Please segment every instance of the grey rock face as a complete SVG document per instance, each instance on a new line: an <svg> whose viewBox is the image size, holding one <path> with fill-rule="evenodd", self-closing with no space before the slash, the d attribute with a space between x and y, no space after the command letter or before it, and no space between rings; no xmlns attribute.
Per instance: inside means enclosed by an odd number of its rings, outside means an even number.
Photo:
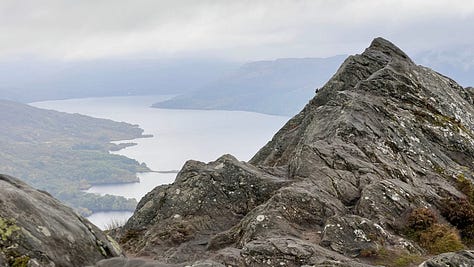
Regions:
<svg viewBox="0 0 474 267"><path fill-rule="evenodd" d="M457 266L461 267L468 266L474 266L474 251L458 251L460 252L447 253L441 254L433 258L422 263L419 267L448 267Z"/></svg>
<svg viewBox="0 0 474 267"><path fill-rule="evenodd" d="M211 236L228 229L239 222L247 213L271 197L275 190L288 183L287 179L280 178L266 173L248 164L240 162L230 155L225 155L214 162L207 164L195 161L188 161L178 175L174 184L158 187L146 195L140 202L135 213L125 226L119 239L123 241L125 248L139 255L153 255L159 259L165 259L171 262L179 262L198 259L205 253L206 247ZM158 246L149 246L151 242Z"/></svg>
<svg viewBox="0 0 474 267"><path fill-rule="evenodd" d="M326 266L347 266L362 267L367 265L358 263L352 260L325 249L310 242L304 241L300 239L288 237L282 238L270 238L262 240L254 240L245 244L241 253L246 266L301 266L305 265Z"/></svg>
<svg viewBox="0 0 474 267"><path fill-rule="evenodd" d="M114 258L101 260L94 265L94 267L175 267L178 265L174 265L159 263L159 262L141 259L128 258L120 257L116 257Z"/></svg>
<svg viewBox="0 0 474 267"><path fill-rule="evenodd" d="M327 220L325 228L322 234L322 238L320 244L326 246L335 251L348 256L357 256L361 250L371 250L376 251L380 247L378 241L387 239L387 233L378 225L370 221L354 215L347 215L343 217L332 217Z"/></svg>
<svg viewBox="0 0 474 267"><path fill-rule="evenodd" d="M403 220L413 208L428 207L435 211L441 209L443 199L449 197L466 197L455 187L456 177L461 175L468 181L473 182L474 154L474 111L472 90L463 88L450 79L429 69L415 64L403 51L384 39L378 37L362 54L349 57L335 74L298 115L291 119L252 159L249 164L237 162L228 155L210 164L190 162L184 167L173 185L158 187L142 200L137 211L121 232L126 249L134 253L143 253L168 263L191 262L209 258L228 265L255 266L360 266L374 263L363 256L385 250L403 253L421 254L425 253L418 245L403 236ZM180 225L180 234L159 234L164 229L169 229L170 225Z"/></svg>
<svg viewBox="0 0 474 267"><path fill-rule="evenodd" d="M0 174L0 231L1 235L0 246L0 266L11 266L16 262L17 266L27 266L25 265L17 265L21 262L30 266L81 266L93 264L98 260L121 255L122 252L118 244L85 219L74 213L72 209L65 206L48 194L34 189L17 179Z"/></svg>
<svg viewBox="0 0 474 267"><path fill-rule="evenodd" d="M318 93L302 112L286 124L266 146L257 153L250 163L261 166L287 168L289 178L313 182L319 188L344 204L348 211L379 223L381 227L396 228L398 219L410 208L425 206L437 206L441 198L447 195L460 196L459 192L452 186L453 178L462 173L472 181L473 151L473 106L465 99L470 99L468 92L451 80L429 69L416 65L400 50L383 39L375 39L371 46L361 55L349 57L334 76Z"/></svg>

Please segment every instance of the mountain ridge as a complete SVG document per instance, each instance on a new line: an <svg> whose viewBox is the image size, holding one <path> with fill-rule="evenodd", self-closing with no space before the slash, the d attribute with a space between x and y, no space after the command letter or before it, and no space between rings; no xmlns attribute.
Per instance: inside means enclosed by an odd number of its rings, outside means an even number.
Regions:
<svg viewBox="0 0 474 267"><path fill-rule="evenodd" d="M187 92L216 79L222 74L236 68L237 63L210 59L190 59L109 59L74 61L22 60L0 61L0 98L25 103L49 100L54 100L74 98L141 95L174 94Z"/></svg>
<svg viewBox="0 0 474 267"><path fill-rule="evenodd" d="M463 88L450 79L428 68L416 65L402 50L383 38L376 38L362 54L348 57L333 76L299 114L292 118L247 164L228 155L207 164L193 161L186 162L173 184L155 188L141 200L134 214L116 236L127 252L136 255L147 255L164 264L215 266L368 266L379 265L396 266L401 261L406 266L416 266L434 254L471 248L474 234L466 222L474 221L474 164L471 160L474 156L474 111L472 90ZM455 258L468 265L474 263L468 253L441 254L429 264Z"/></svg>

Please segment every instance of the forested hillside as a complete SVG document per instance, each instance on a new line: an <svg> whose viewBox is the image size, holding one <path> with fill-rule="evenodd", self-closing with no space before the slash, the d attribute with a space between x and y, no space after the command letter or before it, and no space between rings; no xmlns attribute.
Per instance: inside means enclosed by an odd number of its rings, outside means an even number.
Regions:
<svg viewBox="0 0 474 267"><path fill-rule="evenodd" d="M36 108L26 105L8 101L0 101L0 145L0 172L18 177L35 187L46 191L63 201L87 214L91 211L110 210L132 210L136 204L135 200L112 196L101 197L97 195L89 194L79 191L95 184L125 182L137 182L136 172L149 170L146 166L126 157L108 153L121 147L109 141L133 139L142 136L143 130L134 125L102 119L98 119L76 114L70 114Z"/></svg>

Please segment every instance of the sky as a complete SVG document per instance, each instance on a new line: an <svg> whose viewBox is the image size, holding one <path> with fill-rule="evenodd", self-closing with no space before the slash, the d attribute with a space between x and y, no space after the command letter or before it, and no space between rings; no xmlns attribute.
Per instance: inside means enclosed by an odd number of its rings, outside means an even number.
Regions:
<svg viewBox="0 0 474 267"><path fill-rule="evenodd" d="M207 57L243 61L291 57L326 57L339 54L352 54L361 52L374 37L381 36L390 40L408 52L414 53L427 50L448 49L453 47L471 45L474 41L473 27L474 23L474 1L468 0L296 0L167 0L126 0L0 0L0 60L26 58L73 61L119 58L172 58Z"/></svg>

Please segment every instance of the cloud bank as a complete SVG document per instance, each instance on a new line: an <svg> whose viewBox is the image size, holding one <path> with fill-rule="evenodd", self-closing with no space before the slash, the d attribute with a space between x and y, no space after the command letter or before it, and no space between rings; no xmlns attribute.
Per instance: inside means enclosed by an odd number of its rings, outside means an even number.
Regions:
<svg viewBox="0 0 474 267"><path fill-rule="evenodd" d="M171 1L143 0L130 1L120 0L47 0L43 1L29 0L2 0L0 4L0 59L24 57L33 57L66 60L82 60L106 58L147 57L159 58L168 57L214 57L238 60L254 60L287 57L319 57L360 52L375 36L382 36L393 41L409 52L416 52L432 48L439 49L472 44L474 40L472 29L474 22L474 1L452 0L317 0L310 1L298 0L198 0L175 0Z"/></svg>

